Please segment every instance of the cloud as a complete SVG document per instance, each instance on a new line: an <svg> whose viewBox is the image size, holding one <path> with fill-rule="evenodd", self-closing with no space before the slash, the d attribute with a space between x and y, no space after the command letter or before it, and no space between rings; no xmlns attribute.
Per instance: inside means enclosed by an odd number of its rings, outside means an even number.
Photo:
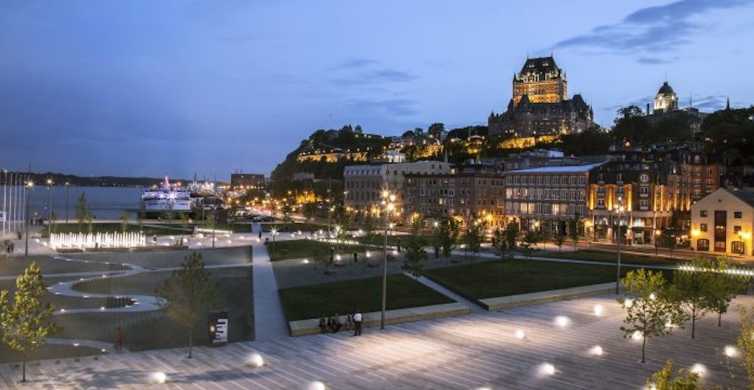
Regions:
<svg viewBox="0 0 754 390"><path fill-rule="evenodd" d="M678 47L689 43L691 35L701 30L704 26L698 16L715 11L739 7L754 3L754 0L680 0L665 5L642 8L628 15L621 21L615 24L598 26L587 33L563 40L555 44L554 48L579 48L598 53L629 54L636 53L653 53L651 57L644 56L644 62L641 57L638 62L648 64L657 64L670 60L661 58L662 54L666 54Z"/></svg>
<svg viewBox="0 0 754 390"><path fill-rule="evenodd" d="M416 75L395 69L384 68L382 69L366 71L351 75L335 78L330 81L339 86L354 86L375 85L389 83L403 83L410 82L419 78Z"/></svg>
<svg viewBox="0 0 754 390"><path fill-rule="evenodd" d="M676 56L677 57L669 58L669 59L657 57L639 57L637 60L638 63L648 65L660 65L672 63L678 60L680 58Z"/></svg>
<svg viewBox="0 0 754 390"><path fill-rule="evenodd" d="M403 98L391 98L387 99L357 99L349 101L348 105L359 112L368 111L378 114L386 114L394 116L410 116L418 113L415 107L417 103L415 100Z"/></svg>
<svg viewBox="0 0 754 390"><path fill-rule="evenodd" d="M379 64L376 60L365 58L354 58L345 61L333 67L332 69L355 69L362 68Z"/></svg>

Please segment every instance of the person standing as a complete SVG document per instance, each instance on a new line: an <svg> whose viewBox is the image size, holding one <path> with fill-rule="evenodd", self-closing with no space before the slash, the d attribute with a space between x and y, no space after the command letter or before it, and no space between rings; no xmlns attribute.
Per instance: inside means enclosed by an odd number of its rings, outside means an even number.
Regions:
<svg viewBox="0 0 754 390"><path fill-rule="evenodd" d="M354 335L352 336L360 336L362 333L362 324L363 320L362 315L358 310L353 316L354 328Z"/></svg>
<svg viewBox="0 0 754 390"><path fill-rule="evenodd" d="M116 330L116 341L115 348L118 352L122 351L124 339L122 330L121 326L118 326Z"/></svg>

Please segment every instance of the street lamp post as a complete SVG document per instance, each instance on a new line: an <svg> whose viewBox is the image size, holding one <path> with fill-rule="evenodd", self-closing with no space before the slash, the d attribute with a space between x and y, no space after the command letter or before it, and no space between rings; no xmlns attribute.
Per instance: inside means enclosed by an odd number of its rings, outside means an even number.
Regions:
<svg viewBox="0 0 754 390"><path fill-rule="evenodd" d="M25 256L29 256L29 229L30 209L30 195L33 188L33 183L31 180L26 183L26 193L25 216L24 220L25 232Z"/></svg>
<svg viewBox="0 0 754 390"><path fill-rule="evenodd" d="M65 215L65 220L67 225L69 222L69 190L70 184L69 182L65 182L66 196Z"/></svg>
<svg viewBox="0 0 754 390"><path fill-rule="evenodd" d="M48 204L47 206L48 210L47 214L48 230L48 236L51 236L53 214L52 197L52 187L53 183L52 179L48 178L46 182L47 186L48 194Z"/></svg>
<svg viewBox="0 0 754 390"><path fill-rule="evenodd" d="M382 292L380 328L384 330L385 324L387 289L388 260L387 256L388 235L390 227L390 221L389 214L393 211L394 207L395 196L385 189L382 193L382 203L385 216L384 244L383 249L383 269Z"/></svg>
<svg viewBox="0 0 754 390"><path fill-rule="evenodd" d="M622 198L619 198L619 205L617 211L618 216L618 220L617 247L617 260L616 283L616 295L620 295L620 286L621 264L621 246L622 236L621 217L624 210L622 203Z"/></svg>

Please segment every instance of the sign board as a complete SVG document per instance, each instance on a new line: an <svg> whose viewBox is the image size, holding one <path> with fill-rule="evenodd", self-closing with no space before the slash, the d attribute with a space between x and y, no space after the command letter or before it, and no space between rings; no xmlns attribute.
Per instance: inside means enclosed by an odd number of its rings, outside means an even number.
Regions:
<svg viewBox="0 0 754 390"><path fill-rule="evenodd" d="M209 334L209 341L214 345L224 344L228 342L229 320L228 312L208 312Z"/></svg>

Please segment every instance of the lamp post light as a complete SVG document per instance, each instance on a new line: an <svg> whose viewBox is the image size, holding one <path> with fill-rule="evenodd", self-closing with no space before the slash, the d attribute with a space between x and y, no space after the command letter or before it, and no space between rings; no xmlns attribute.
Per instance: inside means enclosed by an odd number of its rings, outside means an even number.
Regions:
<svg viewBox="0 0 754 390"><path fill-rule="evenodd" d="M24 221L25 235L25 256L28 257L29 253L29 219L31 218L30 213L30 195L34 185L31 180L26 183L26 199L25 210L26 208Z"/></svg>
<svg viewBox="0 0 754 390"><path fill-rule="evenodd" d="M65 219L67 225L69 222L69 194L70 182L65 182L66 197L65 214Z"/></svg>
<svg viewBox="0 0 754 390"><path fill-rule="evenodd" d="M617 211L618 218L617 249L617 259L616 282L616 295L620 295L620 286L621 264L621 252L622 230L621 221L624 210L622 203L622 198L620 197L618 198L619 204Z"/></svg>
<svg viewBox="0 0 754 390"><path fill-rule="evenodd" d="M387 189L382 192L382 204L385 217L384 243L383 250L383 269L382 292L380 327L381 330L384 329L385 323L387 288L387 274L388 260L387 255L388 234L391 227L390 220L390 213L394 211L395 205L394 203L396 198L394 194L391 194Z"/></svg>
<svg viewBox="0 0 754 390"><path fill-rule="evenodd" d="M53 180L49 177L46 181L48 193L48 203L47 207L48 209L47 213L48 231L48 236L51 236L53 214L52 193Z"/></svg>

